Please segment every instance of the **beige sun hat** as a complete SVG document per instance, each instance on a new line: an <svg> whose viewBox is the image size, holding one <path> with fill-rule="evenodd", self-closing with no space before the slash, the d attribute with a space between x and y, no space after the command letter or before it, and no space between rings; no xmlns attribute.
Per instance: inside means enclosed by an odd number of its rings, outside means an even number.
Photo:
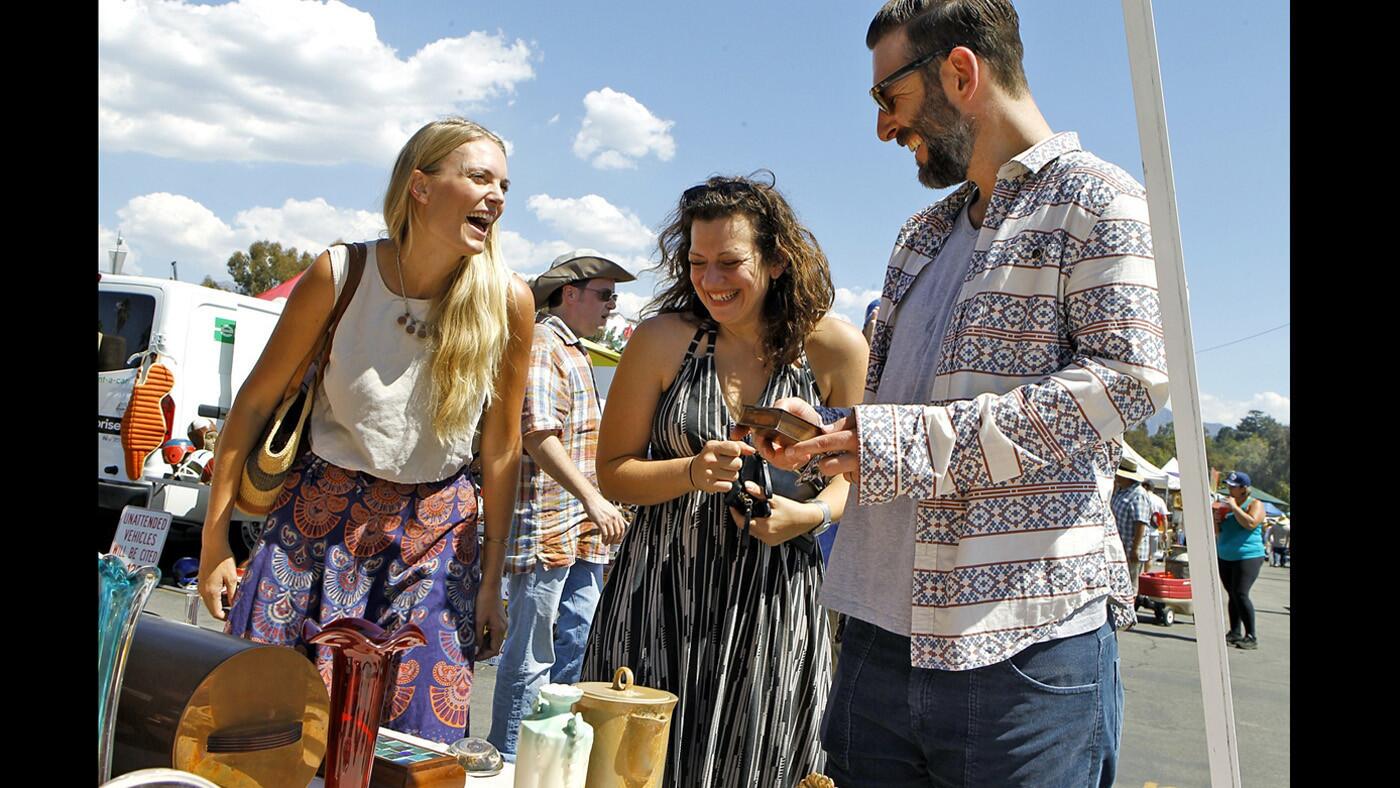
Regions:
<svg viewBox="0 0 1400 788"><path fill-rule="evenodd" d="M1139 471L1137 463L1134 460L1123 458L1120 463L1117 473L1118 476L1139 482L1145 481L1147 477Z"/></svg>

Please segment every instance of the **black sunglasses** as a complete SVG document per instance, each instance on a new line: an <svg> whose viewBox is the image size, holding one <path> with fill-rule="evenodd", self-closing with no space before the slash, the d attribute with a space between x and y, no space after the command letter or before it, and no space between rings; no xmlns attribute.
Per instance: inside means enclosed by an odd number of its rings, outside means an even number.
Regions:
<svg viewBox="0 0 1400 788"><path fill-rule="evenodd" d="M753 192L755 187L750 181L735 179L721 179L713 183L707 182L688 188L683 192L681 200L683 206L691 205L704 195L712 190L726 196L742 192Z"/></svg>
<svg viewBox="0 0 1400 788"><path fill-rule="evenodd" d="M869 92L879 109L887 113L893 113L893 106L884 95L883 91L917 69L937 58L945 55L951 52L957 45L947 49L936 51L917 59L898 69L872 87Z"/></svg>
<svg viewBox="0 0 1400 788"><path fill-rule="evenodd" d="M589 280L578 280L567 284L578 289L593 293L598 297L601 302L606 302L613 301L617 296L617 291L611 288L597 289L585 286Z"/></svg>

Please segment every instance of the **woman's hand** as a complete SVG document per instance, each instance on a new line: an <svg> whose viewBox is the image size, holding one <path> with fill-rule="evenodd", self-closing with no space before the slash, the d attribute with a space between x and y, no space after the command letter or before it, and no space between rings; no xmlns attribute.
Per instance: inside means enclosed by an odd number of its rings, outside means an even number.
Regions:
<svg viewBox="0 0 1400 788"><path fill-rule="evenodd" d="M479 661L488 659L500 653L507 627L507 618L500 594L499 583L493 587L490 583L483 583L478 591L475 610L477 645L475 660Z"/></svg>
<svg viewBox="0 0 1400 788"><path fill-rule="evenodd" d="M724 493L729 491L738 477L744 457L755 453L755 448L740 441L728 441L712 440L706 442L699 453L693 456L687 467L687 473L692 487L706 493Z"/></svg>
<svg viewBox="0 0 1400 788"><path fill-rule="evenodd" d="M197 586L200 596L211 615L217 620L226 620L226 612L222 602L225 595L231 604L240 581L233 555L225 539L223 544L208 544L206 540L201 549Z"/></svg>
<svg viewBox="0 0 1400 788"><path fill-rule="evenodd" d="M769 501L771 512L770 517L750 519L748 525L750 533L766 545L773 547L811 530L820 524L822 517L820 509L814 505L795 501L775 494ZM746 492L755 499L765 500L760 487L752 481L744 483ZM728 507L736 528L744 529L745 525L742 512L734 507Z"/></svg>

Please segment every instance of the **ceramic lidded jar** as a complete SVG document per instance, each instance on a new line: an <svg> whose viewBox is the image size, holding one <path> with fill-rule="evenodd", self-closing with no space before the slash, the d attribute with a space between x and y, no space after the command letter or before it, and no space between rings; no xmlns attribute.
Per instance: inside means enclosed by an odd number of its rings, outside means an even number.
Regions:
<svg viewBox="0 0 1400 788"><path fill-rule="evenodd" d="M582 696L582 691L574 686L559 684L546 684L540 691L535 711L521 720L515 767L514 788L586 788L590 754L594 739L594 731L582 716L573 712L572 707Z"/></svg>
<svg viewBox="0 0 1400 788"><path fill-rule="evenodd" d="M661 690L634 685L632 671L626 667L619 667L612 682L582 682L576 685L584 695L574 707L593 728L595 737L588 772L588 788L654 788L661 785L665 772L671 717L678 700L675 694Z"/></svg>

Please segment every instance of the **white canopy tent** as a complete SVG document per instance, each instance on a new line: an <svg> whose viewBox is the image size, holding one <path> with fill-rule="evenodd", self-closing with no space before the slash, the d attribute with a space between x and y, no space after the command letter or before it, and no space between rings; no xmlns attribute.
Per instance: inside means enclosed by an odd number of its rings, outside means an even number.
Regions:
<svg viewBox="0 0 1400 788"><path fill-rule="evenodd" d="M1136 463L1138 472L1144 476L1146 480L1152 482L1156 489L1167 489L1169 478L1168 474L1145 460L1129 444L1123 442L1123 455L1125 459L1129 459ZM1177 487L1179 488L1179 481Z"/></svg>
<svg viewBox="0 0 1400 788"><path fill-rule="evenodd" d="M1181 489L1180 471L1177 459L1174 457L1162 466L1162 471L1168 476L1168 487L1172 490L1177 490Z"/></svg>

